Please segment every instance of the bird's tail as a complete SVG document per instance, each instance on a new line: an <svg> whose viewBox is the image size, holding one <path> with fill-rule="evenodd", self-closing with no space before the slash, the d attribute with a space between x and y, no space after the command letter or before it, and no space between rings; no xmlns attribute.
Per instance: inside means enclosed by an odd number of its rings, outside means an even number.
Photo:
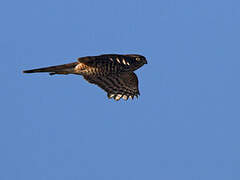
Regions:
<svg viewBox="0 0 240 180"><path fill-rule="evenodd" d="M73 62L75 63L64 64L62 65L52 66L41 68L28 70L24 70L23 73L36 73L47 72L51 75L58 74L67 74L74 73L74 70L75 66L79 63L77 62Z"/></svg>

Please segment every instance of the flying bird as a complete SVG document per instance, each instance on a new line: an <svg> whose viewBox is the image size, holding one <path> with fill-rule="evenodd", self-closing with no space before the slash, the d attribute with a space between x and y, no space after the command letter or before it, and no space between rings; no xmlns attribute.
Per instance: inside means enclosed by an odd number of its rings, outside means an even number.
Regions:
<svg viewBox="0 0 240 180"><path fill-rule="evenodd" d="M136 54L128 54L124 55L116 54L104 54L97 56L90 56L82 57L78 58L78 62L74 62L72 63L35 69L28 70L24 70L23 73L36 73L47 72L51 75L60 74L65 74L63 75L72 74L81 75L90 83L95 84L107 92L108 97L119 101L122 97L125 101L129 98L133 99L135 95L137 98L139 94L140 96L138 85L138 80L137 75L133 72L146 64L147 64L147 60L144 56Z"/></svg>

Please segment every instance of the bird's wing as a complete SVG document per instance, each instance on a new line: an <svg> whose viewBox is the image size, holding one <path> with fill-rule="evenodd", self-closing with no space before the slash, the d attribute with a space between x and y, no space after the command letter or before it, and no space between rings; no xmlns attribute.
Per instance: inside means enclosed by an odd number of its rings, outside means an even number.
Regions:
<svg viewBox="0 0 240 180"><path fill-rule="evenodd" d="M116 100L118 100L122 98L126 101L129 97L133 99L135 95L137 98L139 94L140 95L138 87L138 79L135 73L133 72L124 72L126 73L115 74L111 74L107 76L84 76L85 79L89 82L97 85L101 88L107 92L109 98L113 98Z"/></svg>

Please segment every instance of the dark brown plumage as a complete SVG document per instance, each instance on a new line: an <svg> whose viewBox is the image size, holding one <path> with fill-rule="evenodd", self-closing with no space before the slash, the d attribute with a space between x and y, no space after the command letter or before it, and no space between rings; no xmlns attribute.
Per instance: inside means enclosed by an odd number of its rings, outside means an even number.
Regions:
<svg viewBox="0 0 240 180"><path fill-rule="evenodd" d="M130 98L134 99L134 96L138 97L139 93L138 84L138 79L136 75L133 71L148 63L145 57L140 55L134 54L123 55L115 54L106 54L98 56L92 56L82 57L78 58L78 62L42 68L22 71L25 73L30 73L47 72L51 75L58 74L74 74L81 75L90 83L96 84L101 88L107 92L109 98L114 98L116 101L122 98L126 100L130 97Z"/></svg>

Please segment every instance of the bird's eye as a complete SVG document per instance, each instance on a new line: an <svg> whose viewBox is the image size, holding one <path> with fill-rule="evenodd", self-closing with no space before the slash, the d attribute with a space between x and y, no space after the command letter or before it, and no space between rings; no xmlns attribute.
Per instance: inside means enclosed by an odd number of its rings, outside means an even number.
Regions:
<svg viewBox="0 0 240 180"><path fill-rule="evenodd" d="M138 57L136 57L136 61L140 61L140 58Z"/></svg>

